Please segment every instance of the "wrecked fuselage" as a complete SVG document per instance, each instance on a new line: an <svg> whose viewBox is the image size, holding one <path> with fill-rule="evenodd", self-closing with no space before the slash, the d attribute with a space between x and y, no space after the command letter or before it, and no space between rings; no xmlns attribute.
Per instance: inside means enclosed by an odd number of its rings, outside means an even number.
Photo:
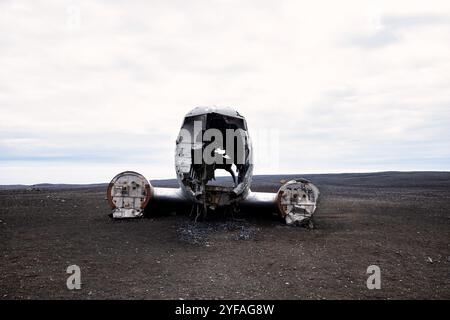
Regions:
<svg viewBox="0 0 450 320"><path fill-rule="evenodd" d="M221 206L232 205L246 197L249 191L253 169L252 156L252 146L245 119L236 111L226 108L196 108L185 116L176 142L175 165L178 180L182 188L194 203L198 204L203 211ZM218 185L214 183L218 170L228 173L232 179L232 185Z"/></svg>

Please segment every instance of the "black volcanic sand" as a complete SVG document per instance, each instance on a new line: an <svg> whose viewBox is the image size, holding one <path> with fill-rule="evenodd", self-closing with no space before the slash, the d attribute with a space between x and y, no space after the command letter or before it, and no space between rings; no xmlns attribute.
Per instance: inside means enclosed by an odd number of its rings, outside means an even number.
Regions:
<svg viewBox="0 0 450 320"><path fill-rule="evenodd" d="M16 191L2 186L0 193L0 299L72 299L124 298L151 299L195 299L199 298L228 299L450 299L450 173L388 173L371 174L304 175L319 186L321 193L320 207L316 213L316 230L285 226L277 216L255 212L242 213L233 217L221 214L196 224L184 213L161 214L138 220L114 221L107 217L109 210L105 196L106 185L86 186L37 186L30 188L15 185ZM66 288L66 268L73 263L81 267L82 289L71 291ZM276 191L282 176L259 176L254 178L253 190ZM366 286L368 265L378 265L381 269L381 290L368 290ZM173 185L174 181L156 181L156 185L164 186Z"/></svg>

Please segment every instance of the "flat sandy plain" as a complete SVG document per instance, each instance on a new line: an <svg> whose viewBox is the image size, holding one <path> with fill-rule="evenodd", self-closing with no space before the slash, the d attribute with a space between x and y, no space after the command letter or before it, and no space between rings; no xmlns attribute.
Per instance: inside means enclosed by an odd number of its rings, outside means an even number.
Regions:
<svg viewBox="0 0 450 320"><path fill-rule="evenodd" d="M110 212L105 196L106 184L86 186L54 185L40 185L33 188L21 186L1 186L0 194L0 299L280 299L450 299L450 172L419 172L409 173L385 172L381 173L359 174L303 175L321 188L321 201L316 216L316 230L285 226L277 216L260 212L243 212L236 217L219 214L196 224L183 212L163 214L149 210L147 219L113 221L107 216ZM282 178L302 177L300 176L255 176L252 189L258 191L276 191ZM66 268L74 263L81 268L82 290L68 290L66 286ZM366 286L368 265L378 265L381 270L381 290L368 290ZM155 186L176 186L175 180L151 181Z"/></svg>

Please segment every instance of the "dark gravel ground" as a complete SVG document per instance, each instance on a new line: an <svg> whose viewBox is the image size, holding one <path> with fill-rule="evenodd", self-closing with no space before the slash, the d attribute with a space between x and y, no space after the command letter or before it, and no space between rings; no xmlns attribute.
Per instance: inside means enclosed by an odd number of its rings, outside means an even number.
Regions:
<svg viewBox="0 0 450 320"><path fill-rule="evenodd" d="M321 187L321 204L316 216L317 229L312 230L286 226L275 215L247 212L233 218L225 215L210 216L206 221L195 223L184 213L151 216L147 219L114 221L107 217L109 210L105 196L105 186L37 186L33 189L16 186L16 191L6 187L0 189L0 299L111 299L191 299L195 298L232 299L450 299L450 173L440 172L396 173L391 172L372 174L314 175L305 176ZM70 291L66 286L66 268L73 263L81 267L82 289ZM255 176L253 189L261 191L276 191L279 185L280 176ZM374 264L381 268L381 290L367 290L367 267ZM174 181L159 181L157 185L173 185Z"/></svg>

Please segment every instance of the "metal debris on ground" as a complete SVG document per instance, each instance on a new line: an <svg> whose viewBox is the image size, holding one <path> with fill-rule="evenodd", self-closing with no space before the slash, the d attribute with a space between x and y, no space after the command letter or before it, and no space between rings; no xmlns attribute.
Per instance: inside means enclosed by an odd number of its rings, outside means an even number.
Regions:
<svg viewBox="0 0 450 320"><path fill-rule="evenodd" d="M181 241L196 245L201 245L210 246L209 237L211 234L221 232L230 233L227 238L231 240L249 240L254 239L259 229L248 225L247 223L232 221L228 221L220 223L214 222L194 222L190 221L182 224L177 230L178 236Z"/></svg>

